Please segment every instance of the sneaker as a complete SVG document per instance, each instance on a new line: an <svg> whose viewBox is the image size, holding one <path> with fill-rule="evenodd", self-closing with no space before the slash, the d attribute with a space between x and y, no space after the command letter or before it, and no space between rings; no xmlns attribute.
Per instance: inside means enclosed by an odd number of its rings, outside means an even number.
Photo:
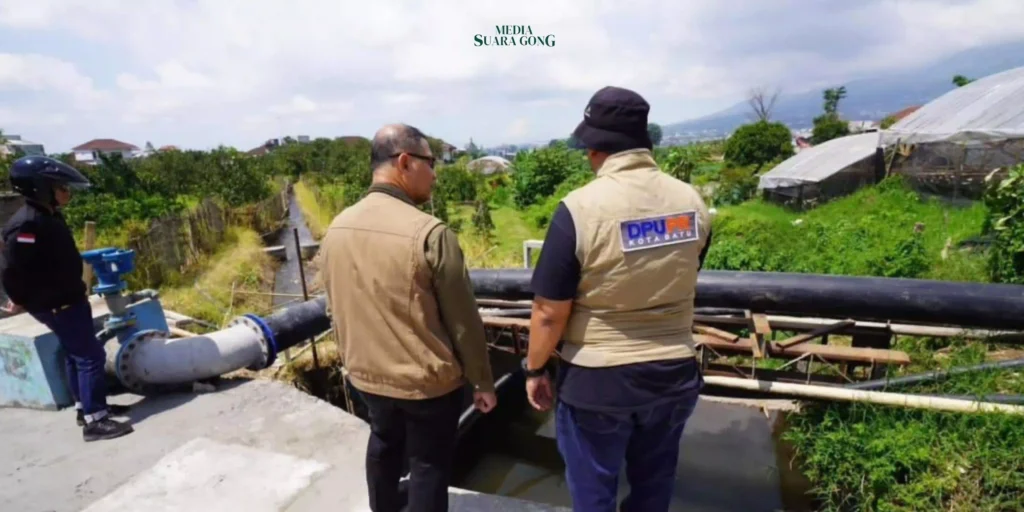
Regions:
<svg viewBox="0 0 1024 512"><path fill-rule="evenodd" d="M126 414L130 411L130 407L128 406L113 404L109 404L107 408L109 414L115 416L120 416ZM83 409L76 409L76 422L78 426L83 427L87 424L86 423Z"/></svg>
<svg viewBox="0 0 1024 512"><path fill-rule="evenodd" d="M83 429L83 437L86 442L111 439L117 438L131 433L135 430L129 423L123 423L112 420L108 417L104 418L86 425Z"/></svg>

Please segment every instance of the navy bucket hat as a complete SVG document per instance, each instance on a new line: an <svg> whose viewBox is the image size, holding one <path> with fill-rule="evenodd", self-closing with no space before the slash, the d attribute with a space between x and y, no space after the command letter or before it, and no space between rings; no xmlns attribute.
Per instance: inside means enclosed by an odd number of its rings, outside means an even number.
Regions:
<svg viewBox="0 0 1024 512"><path fill-rule="evenodd" d="M576 147L611 153L642 148L653 149L653 145L647 130L648 118L650 107L646 100L634 91L612 86L607 86L594 93L584 111L584 118L572 134L577 141Z"/></svg>

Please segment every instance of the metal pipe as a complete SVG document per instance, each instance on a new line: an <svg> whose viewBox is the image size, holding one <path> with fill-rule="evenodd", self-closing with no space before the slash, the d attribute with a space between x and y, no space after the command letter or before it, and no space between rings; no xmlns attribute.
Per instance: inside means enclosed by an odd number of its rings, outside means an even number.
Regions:
<svg viewBox="0 0 1024 512"><path fill-rule="evenodd" d="M812 385L767 381L742 378L714 376L704 376L707 385L812 398L821 398L840 401L859 402L934 410L961 412L1002 412L1014 414L1024 414L1024 406L992 403L927 396L850 389L841 387Z"/></svg>
<svg viewBox="0 0 1024 512"><path fill-rule="evenodd" d="M129 389L142 390L148 387L180 384L212 378L244 368L255 370L263 368L268 360L266 346L262 342L258 327L243 323L237 323L227 328L204 335L171 339L163 331L151 330L141 332L119 348L115 357L115 371L118 378Z"/></svg>
<svg viewBox="0 0 1024 512"><path fill-rule="evenodd" d="M843 386L845 389L874 390L892 387L899 387L942 380L957 375L991 370L1010 369L1024 367L1024 358L1019 359L985 363L974 365L957 367L946 370L939 370L894 378L884 378L848 384Z"/></svg>
<svg viewBox="0 0 1024 512"><path fill-rule="evenodd" d="M949 282L930 280L840 276L788 273L715 271L702 271L698 276L695 307L733 308L778 315L811 315L888 322L946 325L998 329L1024 329L1024 285ZM521 300L533 298L530 287L531 269L470 270L476 294L480 297L510 300Z"/></svg>

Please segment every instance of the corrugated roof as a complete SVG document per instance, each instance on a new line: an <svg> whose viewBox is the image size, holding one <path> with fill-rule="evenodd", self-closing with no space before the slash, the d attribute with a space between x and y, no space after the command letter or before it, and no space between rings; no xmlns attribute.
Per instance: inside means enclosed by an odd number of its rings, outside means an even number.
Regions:
<svg viewBox="0 0 1024 512"><path fill-rule="evenodd" d="M822 144L802 150L760 177L758 189L767 189L792 187L807 183L817 183L874 154L876 149L879 137L878 132L867 132L830 140Z"/></svg>
<svg viewBox="0 0 1024 512"><path fill-rule="evenodd" d="M887 146L899 142L913 144L948 141L949 142L994 141L1019 138L1024 138L1024 67L1019 67L982 78L944 94L893 125L888 129L881 132L880 142Z"/></svg>

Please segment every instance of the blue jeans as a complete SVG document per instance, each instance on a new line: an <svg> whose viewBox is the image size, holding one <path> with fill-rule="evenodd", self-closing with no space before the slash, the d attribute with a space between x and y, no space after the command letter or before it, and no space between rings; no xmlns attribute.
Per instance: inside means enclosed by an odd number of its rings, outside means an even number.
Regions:
<svg viewBox="0 0 1024 512"><path fill-rule="evenodd" d="M566 465L566 477L575 512L667 512L672 497L681 438L686 423L695 408L700 392L696 391L684 398L638 411L609 413L576 408L559 400L556 406L556 433L557 445ZM618 510L616 506L619 475L624 460L630 492Z"/></svg>
<svg viewBox="0 0 1024 512"><path fill-rule="evenodd" d="M66 353L66 366L69 386L72 397L82 404L83 413L87 415L95 414L106 410L106 378L104 369L106 358L105 350L94 334L91 306L85 299L72 305L59 310L28 311L30 315L50 329L57 337L60 344Z"/></svg>

